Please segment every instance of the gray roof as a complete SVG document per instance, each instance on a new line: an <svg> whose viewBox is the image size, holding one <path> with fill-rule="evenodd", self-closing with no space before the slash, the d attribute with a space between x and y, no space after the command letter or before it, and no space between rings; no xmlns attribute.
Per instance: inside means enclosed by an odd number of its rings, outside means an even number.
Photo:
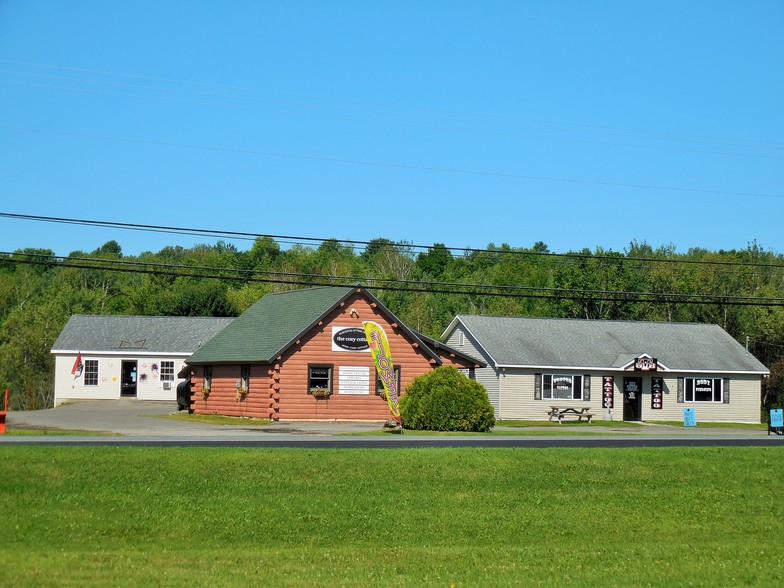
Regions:
<svg viewBox="0 0 784 588"><path fill-rule="evenodd" d="M446 343L437 340L421 333L415 332L420 341L437 352L440 350L449 355L454 355L459 358L473 363L480 367L487 367L487 365L484 361L446 344Z"/></svg>
<svg viewBox="0 0 784 588"><path fill-rule="evenodd" d="M447 329L446 334L451 333L459 321L489 355L497 366L534 366L621 369L638 357L645 354L658 360L659 364L672 371L700 371L768 373L767 368L719 326L712 324L621 321L458 315Z"/></svg>
<svg viewBox="0 0 784 588"><path fill-rule="evenodd" d="M180 353L189 355L231 323L234 318L195 317L132 316L72 315L52 347L52 353L75 351L88 352L105 352L126 351L130 354L137 353Z"/></svg>

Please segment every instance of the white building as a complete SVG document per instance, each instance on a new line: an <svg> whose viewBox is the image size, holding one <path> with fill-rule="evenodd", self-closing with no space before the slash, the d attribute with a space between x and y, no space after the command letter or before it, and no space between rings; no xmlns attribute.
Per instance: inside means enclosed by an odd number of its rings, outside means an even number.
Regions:
<svg viewBox="0 0 784 588"><path fill-rule="evenodd" d="M74 315L69 320L50 351L55 357L54 406L73 399L111 399L127 397L149 400L175 400L178 375L183 368L185 359L231 322L232 318L117 316Z"/></svg>

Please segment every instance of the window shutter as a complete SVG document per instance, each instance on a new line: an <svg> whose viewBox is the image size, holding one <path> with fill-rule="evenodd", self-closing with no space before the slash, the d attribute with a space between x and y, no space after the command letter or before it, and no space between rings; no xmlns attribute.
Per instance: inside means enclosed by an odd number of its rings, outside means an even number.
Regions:
<svg viewBox="0 0 784 588"><path fill-rule="evenodd" d="M677 403L684 403L684 378L680 377L681 378L677 378Z"/></svg>
<svg viewBox="0 0 784 588"><path fill-rule="evenodd" d="M591 401L591 378L590 374L583 375L583 401Z"/></svg>
<svg viewBox="0 0 784 588"><path fill-rule="evenodd" d="M539 373L534 374L535 378L534 383L534 400L542 400L542 375L543 374Z"/></svg>
<svg viewBox="0 0 784 588"><path fill-rule="evenodd" d="M730 404L730 378L725 378L723 382L723 404Z"/></svg>

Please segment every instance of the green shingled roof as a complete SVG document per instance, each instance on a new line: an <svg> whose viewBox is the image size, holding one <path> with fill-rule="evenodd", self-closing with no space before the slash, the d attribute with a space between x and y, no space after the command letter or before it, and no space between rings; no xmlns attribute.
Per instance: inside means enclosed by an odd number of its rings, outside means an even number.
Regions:
<svg viewBox="0 0 784 588"><path fill-rule="evenodd" d="M270 363L286 348L355 290L355 286L329 286L284 292L265 295L225 329L196 351L188 360L187 364L238 363Z"/></svg>

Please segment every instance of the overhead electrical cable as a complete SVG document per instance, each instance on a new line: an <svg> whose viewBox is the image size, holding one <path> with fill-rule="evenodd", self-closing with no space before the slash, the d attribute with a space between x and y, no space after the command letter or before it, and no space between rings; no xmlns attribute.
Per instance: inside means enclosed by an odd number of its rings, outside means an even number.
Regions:
<svg viewBox="0 0 784 588"><path fill-rule="evenodd" d="M96 134L40 128L25 127L0 123L0 128L28 132L130 143L182 148L277 158L294 159L345 164L463 175L505 178L523 180L565 183L584 185L595 185L620 188L626 188L727 196L741 196L780 199L784 198L784 194L778 194L686 187L593 180L578 178L568 178L552 176L544 176L470 169L420 165L404 163L376 161L303 154L267 151L233 147L223 147L200 144Z"/></svg>
<svg viewBox="0 0 784 588"><path fill-rule="evenodd" d="M4 262L104 271L184 277L277 283L305 286L316 286L350 285L365 282L367 286L375 289L418 293L471 295L476 296L581 300L648 303L670 303L738 306L784 306L784 298L722 295L708 295L560 288L429 281L349 276L332 276L321 274L311 274L186 265L92 258L55 256L45 254L0 252L0 261Z"/></svg>
<svg viewBox="0 0 784 588"><path fill-rule="evenodd" d="M418 112L428 112L471 117L475 119L480 117L506 121L524 121L529 124L534 122L568 127L560 130L568 130L570 126L581 132L580 127L584 129L596 129L614 131L614 134L624 133L628 136L636 136L640 134L647 134L670 140L709 142L710 144L733 142L737 144L752 145L760 147L784 148L784 143L755 139L742 139L699 135L669 131L626 128L592 124L548 120L510 115L490 114L374 101L332 97L232 85L226 85L107 71L58 65L9 60L0 60L0 63L17 66L83 73L102 76L159 82L169 84L264 94L286 96L338 103L356 104Z"/></svg>
<svg viewBox="0 0 784 588"><path fill-rule="evenodd" d="M372 241L258 233L224 230L195 228L95 220L0 212L0 218L52 223L69 224L126 230L175 234L254 241L260 238L269 238L276 241L283 240L288 242L314 244L334 241L354 247L374 245L388 245L394 247L406 247L415 250L428 251L433 249L435 245L422 245L404 242L381 243ZM529 250L476 248L448 246L444 245L447 251L468 254L488 254L557 259L598 260L608 261L612 264L634 262L655 264L761 268L766 269L784 269L784 264L778 263L743 261L679 259L601 254L538 252Z"/></svg>
<svg viewBox="0 0 784 588"><path fill-rule="evenodd" d="M366 119L322 114L311 112L298 112L253 106L221 103L101 90L26 83L0 80L0 83L12 83L41 88L154 101L183 104L205 107L252 111L287 116L318 118L368 124L460 133L465 133L515 138L639 149L667 151L708 155L770 159L784 159L784 156L756 153L747 153L693 149L656 144L623 143L575 138L571 137L535 135L505 131L497 131L475 128L440 126L390 120ZM322 106L279 100L273 100L200 92L196 95L222 99L270 102L305 108L323 108ZM126 84L115 82L100 82L88 80L78 80L85 83L100 84L165 92L193 93L181 90L162 88L152 88L135 84ZM547 128L539 128L546 131L563 132L563 129ZM396 113L382 113L367 111L372 114L384 114L396 117ZM474 121L457 121L461 122L476 122Z"/></svg>

